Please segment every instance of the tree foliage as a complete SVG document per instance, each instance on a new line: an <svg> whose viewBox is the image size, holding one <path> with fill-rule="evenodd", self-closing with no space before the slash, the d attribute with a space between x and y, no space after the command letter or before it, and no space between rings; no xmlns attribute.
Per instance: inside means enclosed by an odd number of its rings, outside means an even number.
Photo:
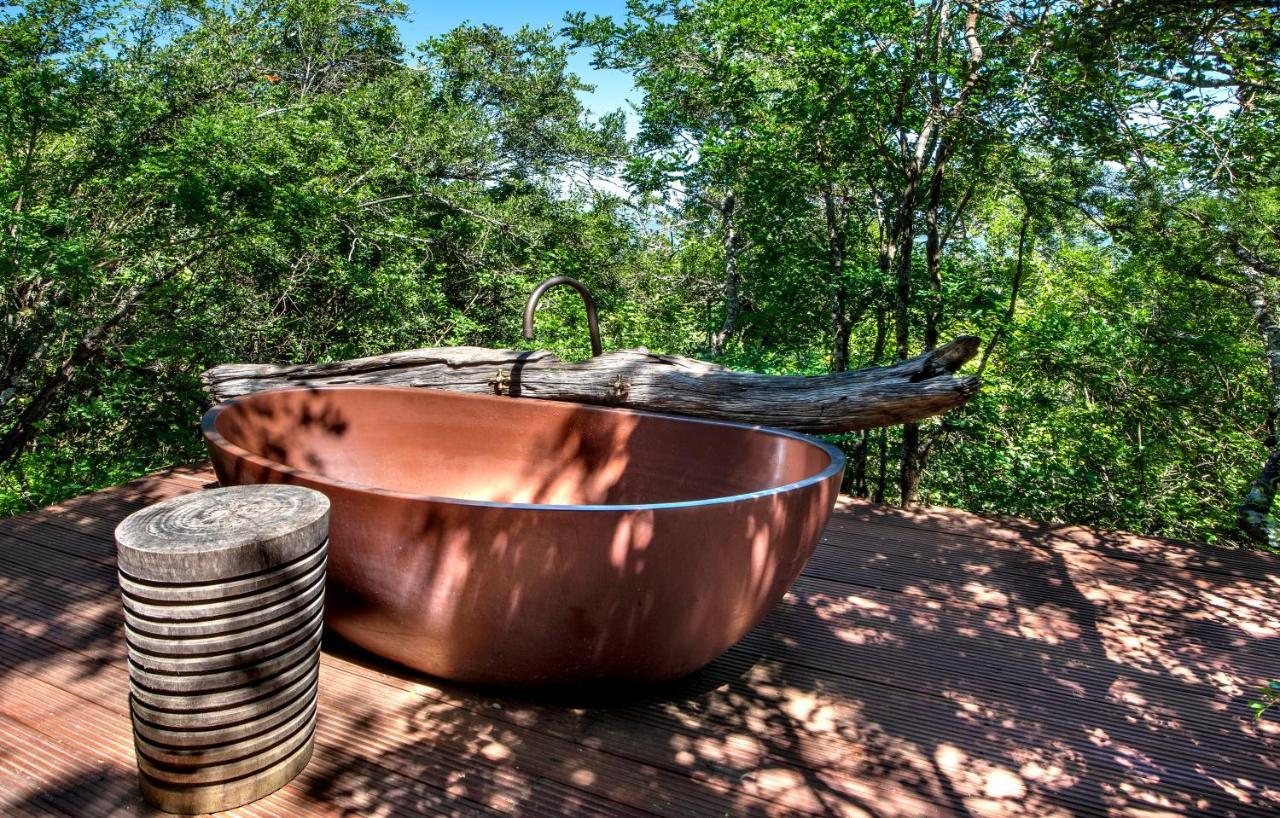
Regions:
<svg viewBox="0 0 1280 818"><path fill-rule="evenodd" d="M1275 9L1264 3L824 0L632 0L617 20L569 13L563 32L464 26L407 51L396 34L401 5L380 0L139 1L33 0L0 9L0 511L16 511L200 455L198 371L224 361L320 361L437 344L518 345L518 307L537 279L562 272L585 280L600 300L606 346L642 345L766 371L816 373L902 359L964 331L982 335L983 394L965 410L927 423L842 437L851 457L847 490L879 500L931 502L1208 540L1266 536L1280 468L1274 428L1280 405L1280 153L1276 143L1280 37ZM620 114L585 111L567 61L572 47L589 49L599 65L629 72L639 92L632 139ZM580 304L552 295L536 343L572 357L588 354Z"/></svg>

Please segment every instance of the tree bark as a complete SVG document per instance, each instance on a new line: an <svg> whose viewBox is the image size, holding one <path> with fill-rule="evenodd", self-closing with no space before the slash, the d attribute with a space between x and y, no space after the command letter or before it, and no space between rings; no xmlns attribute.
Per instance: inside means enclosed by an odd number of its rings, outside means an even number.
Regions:
<svg viewBox="0 0 1280 818"><path fill-rule="evenodd" d="M885 427L878 430L878 465L877 480L872 495L873 503L884 503L886 494L888 459L888 431Z"/></svg>
<svg viewBox="0 0 1280 818"><path fill-rule="evenodd" d="M926 213L926 263L930 300L926 309L924 333L924 350L931 350L937 346L939 338L939 328L943 312L942 293L941 260L945 239L940 230L939 217L945 171L950 152L949 142L942 140L939 145L935 165L928 192L928 203Z"/></svg>
<svg viewBox="0 0 1280 818"><path fill-rule="evenodd" d="M901 361L907 357L909 347L910 319L910 307L912 296L912 264L914 237L914 208L915 194L913 185L911 192L911 204L904 224L900 225L901 232L896 228L894 241L898 248L895 288L894 317L894 332L896 357Z"/></svg>
<svg viewBox="0 0 1280 818"><path fill-rule="evenodd" d="M904 507L914 505L921 475L917 456L920 446L920 430L919 423L904 423L902 434L902 449L900 458L899 481L899 505Z"/></svg>
<svg viewBox="0 0 1280 818"><path fill-rule="evenodd" d="M218 401L271 388L351 384L412 386L603 405L754 423L814 433L846 432L897 424L933 416L966 403L978 390L977 379L952 374L975 354L981 342L974 336L963 336L937 349L894 365L814 377L776 376L739 372L701 361L638 350L620 350L580 362L563 362L550 353L463 347L413 350L369 358L323 364L285 366L241 364L221 365L203 374L206 391Z"/></svg>
<svg viewBox="0 0 1280 818"><path fill-rule="evenodd" d="M843 215L838 207L832 185L827 185L823 192L828 258L828 277L833 295L832 311L833 333L830 372L848 371L852 323L849 313L847 284L845 280L845 233L843 225Z"/></svg>
<svg viewBox="0 0 1280 818"><path fill-rule="evenodd" d="M942 283L940 266L944 243L939 224L939 214L945 170L950 151L948 141L940 140L928 191L926 215L926 265L929 290L929 301L925 308L924 351L933 350L937 345L942 312ZM903 426L899 481L900 502L904 507L915 503L925 463L920 443L920 426L914 422Z"/></svg>
<svg viewBox="0 0 1280 818"><path fill-rule="evenodd" d="M1264 272L1245 263L1243 270L1245 284L1244 293L1262 339L1268 364L1270 412L1280 414L1280 309ZM1277 488L1280 484L1280 449L1271 441L1272 447L1258 475L1251 484L1237 510L1238 525L1245 534L1259 543L1267 543L1269 530L1268 519L1273 507Z"/></svg>
<svg viewBox="0 0 1280 818"><path fill-rule="evenodd" d="M712 337L712 356L717 357L723 355L727 342L737 330L741 312L739 257L741 242L736 220L737 198L731 190L725 197L720 208L723 232L723 251L725 255L725 270L723 287L724 305L724 313L721 327Z"/></svg>
<svg viewBox="0 0 1280 818"><path fill-rule="evenodd" d="M849 461L850 474L849 480L854 496L861 498L867 497L868 488L867 479L867 458L870 430L862 430Z"/></svg>
<svg viewBox="0 0 1280 818"><path fill-rule="evenodd" d="M867 460L870 451L871 437L871 430L862 430L859 443L854 450L852 480L855 496L867 499L870 495L870 482L868 478ZM871 366L878 366L883 359L887 336L887 317L885 307L881 303L876 310L876 331ZM883 473L881 473L881 483L883 483Z"/></svg>
<svg viewBox="0 0 1280 818"><path fill-rule="evenodd" d="M896 355L899 360L905 359L909 350L910 316L909 310L912 298L912 269L914 238L914 218L907 223L898 257L895 306L895 339ZM910 505L913 501L915 489L920 478L916 471L914 454L918 446L919 429L916 424L908 422L903 426L899 462L899 503L903 506ZM912 192L914 200L914 186Z"/></svg>

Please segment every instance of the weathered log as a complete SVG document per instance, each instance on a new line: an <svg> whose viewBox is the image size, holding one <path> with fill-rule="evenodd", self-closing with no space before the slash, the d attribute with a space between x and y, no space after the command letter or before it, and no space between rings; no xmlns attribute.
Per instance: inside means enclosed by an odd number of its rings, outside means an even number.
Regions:
<svg viewBox="0 0 1280 818"><path fill-rule="evenodd" d="M615 351L583 361L565 363L547 351L526 352L475 347L451 347L411 350L367 358L312 365L227 364L210 369L202 375L206 390L215 401L274 388L347 384L409 386L575 402L738 421L816 433L844 432L900 424L934 416L966 403L978 391L978 378L953 376L957 369L977 353L979 338L964 335L934 350L893 365L811 377L766 375L736 371L702 361L632 349Z"/></svg>

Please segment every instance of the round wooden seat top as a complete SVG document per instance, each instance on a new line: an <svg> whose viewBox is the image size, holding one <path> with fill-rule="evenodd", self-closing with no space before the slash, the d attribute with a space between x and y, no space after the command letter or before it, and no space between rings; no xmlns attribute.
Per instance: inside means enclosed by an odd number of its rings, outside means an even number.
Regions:
<svg viewBox="0 0 1280 818"><path fill-rule="evenodd" d="M274 484L219 488L168 499L134 513L120 523L115 532L119 571L128 577L146 582L169 583L215 583L277 568L315 550L327 537L330 501L321 493L305 487Z"/></svg>

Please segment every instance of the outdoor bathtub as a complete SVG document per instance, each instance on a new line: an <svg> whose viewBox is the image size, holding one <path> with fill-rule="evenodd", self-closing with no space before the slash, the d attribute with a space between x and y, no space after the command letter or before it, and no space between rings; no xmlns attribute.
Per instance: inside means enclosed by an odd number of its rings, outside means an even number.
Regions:
<svg viewBox="0 0 1280 818"><path fill-rule="evenodd" d="M356 386L278 390L241 397L213 408L203 418L203 432L221 484L293 483L321 490L332 502L326 622L336 633L377 654L448 680L504 685L663 681L690 673L719 656L758 622L794 582L818 541L836 499L845 459L836 448L806 436L757 427L556 402L409 388Z"/></svg>

